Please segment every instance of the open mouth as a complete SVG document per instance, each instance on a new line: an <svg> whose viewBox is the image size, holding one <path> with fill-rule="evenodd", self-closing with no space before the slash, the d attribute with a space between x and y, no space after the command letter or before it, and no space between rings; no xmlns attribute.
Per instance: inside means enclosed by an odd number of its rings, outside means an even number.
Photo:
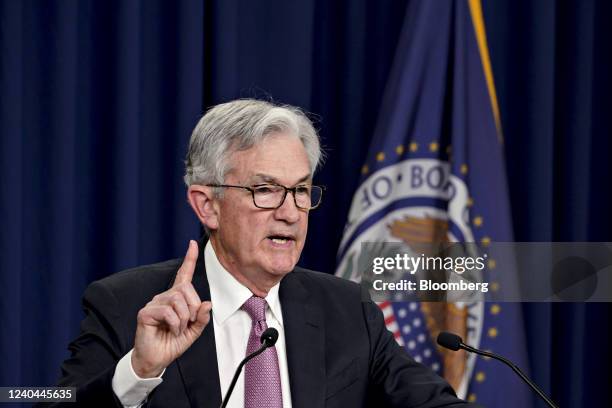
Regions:
<svg viewBox="0 0 612 408"><path fill-rule="evenodd" d="M267 237L275 244L281 245L285 245L295 240L294 239L294 238L290 236L282 235L271 235Z"/></svg>

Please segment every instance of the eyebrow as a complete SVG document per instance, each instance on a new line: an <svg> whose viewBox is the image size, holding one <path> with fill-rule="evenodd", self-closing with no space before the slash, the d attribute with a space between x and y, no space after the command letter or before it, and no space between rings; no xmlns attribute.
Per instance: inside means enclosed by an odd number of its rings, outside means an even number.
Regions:
<svg viewBox="0 0 612 408"><path fill-rule="evenodd" d="M252 178L255 179L263 181L263 182L277 184L282 185L278 179L270 175L259 173L254 175ZM311 176L312 175L308 174L298 180L294 185L297 185L304 182L309 181L311 180Z"/></svg>

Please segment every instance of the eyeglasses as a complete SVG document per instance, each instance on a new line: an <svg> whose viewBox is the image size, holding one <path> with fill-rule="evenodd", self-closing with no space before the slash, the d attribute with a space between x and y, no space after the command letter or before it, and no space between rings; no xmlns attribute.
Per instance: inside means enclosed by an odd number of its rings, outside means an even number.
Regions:
<svg viewBox="0 0 612 408"><path fill-rule="evenodd" d="M311 210L316 208L320 205L324 188L323 186L309 185L300 185L290 188L276 184L260 184L249 187L245 186L220 184L205 184L209 187L228 188L238 188L250 191L252 195L254 205L258 208L265 209L276 209L282 206L284 202L288 192L292 193L294 198L294 202L297 208L307 210Z"/></svg>

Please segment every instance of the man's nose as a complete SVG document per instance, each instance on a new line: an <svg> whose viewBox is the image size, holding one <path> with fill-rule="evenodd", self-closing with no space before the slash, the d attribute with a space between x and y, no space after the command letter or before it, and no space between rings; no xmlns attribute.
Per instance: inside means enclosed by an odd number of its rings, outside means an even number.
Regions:
<svg viewBox="0 0 612 408"><path fill-rule="evenodd" d="M283 204L275 210L275 218L285 221L289 223L294 223L299 220L300 212L301 210L296 206L294 197L293 192L287 191Z"/></svg>

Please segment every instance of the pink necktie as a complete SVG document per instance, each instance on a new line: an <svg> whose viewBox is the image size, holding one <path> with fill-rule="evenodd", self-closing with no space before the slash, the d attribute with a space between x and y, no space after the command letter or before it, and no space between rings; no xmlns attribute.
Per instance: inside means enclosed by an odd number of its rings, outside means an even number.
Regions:
<svg viewBox="0 0 612 408"><path fill-rule="evenodd" d="M282 408L282 396L278 358L275 347L271 347L247 363L245 367L245 408ZM266 300L260 297L253 296L246 301L242 307L249 315L252 320L252 325L247 348L246 355L258 350L261 346L260 337L268 327L266 323L265 316Z"/></svg>

